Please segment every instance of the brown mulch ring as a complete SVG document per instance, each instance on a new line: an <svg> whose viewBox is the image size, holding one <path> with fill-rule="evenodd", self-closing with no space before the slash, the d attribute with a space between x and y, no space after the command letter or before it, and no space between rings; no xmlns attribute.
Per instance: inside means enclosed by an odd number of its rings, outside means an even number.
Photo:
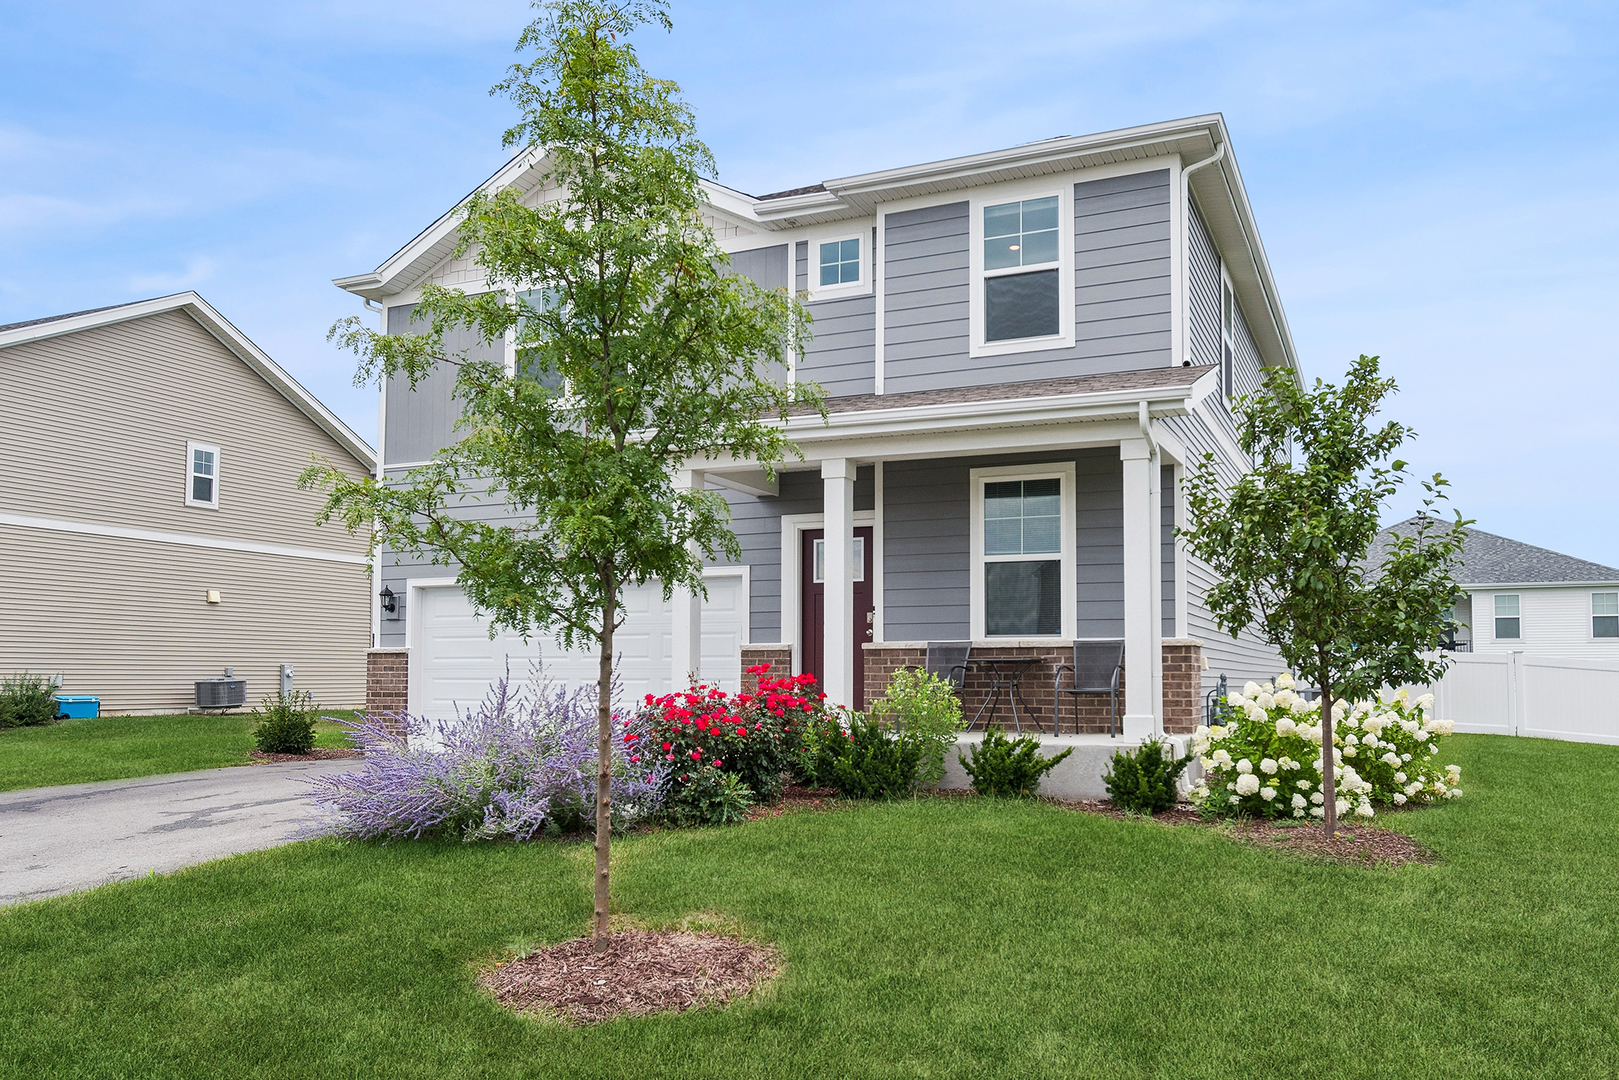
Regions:
<svg viewBox="0 0 1619 1080"><path fill-rule="evenodd" d="M792 813L831 810L839 799L838 793L833 788L810 788L790 783L784 788L781 800L773 804L756 804L748 808L747 821L753 821Z"/></svg>
<svg viewBox="0 0 1619 1080"><path fill-rule="evenodd" d="M574 1024L598 1023L624 1016L637 1016L724 1004L749 993L779 972L779 957L774 949L721 934L680 930L623 930L611 933L607 953L596 956L591 938L576 939L530 953L521 959L500 962L479 976L479 981L503 1005L519 1011L552 1015Z"/></svg>
<svg viewBox="0 0 1619 1080"><path fill-rule="evenodd" d="M275 763L300 762L363 757L362 751L356 749L342 748L313 748L307 754L269 753L257 750L250 751L250 755L256 762Z"/></svg>
<svg viewBox="0 0 1619 1080"><path fill-rule="evenodd" d="M1269 820L1204 818L1189 807L1178 806L1172 810L1152 816L1151 820L1173 826L1196 826L1216 829L1237 840L1345 864L1398 866L1413 863L1432 865L1438 861L1436 856L1407 835L1374 825L1342 823L1332 839L1328 840L1319 824L1285 825ZM1085 800L1061 803L1083 811L1123 820L1141 818L1104 801Z"/></svg>

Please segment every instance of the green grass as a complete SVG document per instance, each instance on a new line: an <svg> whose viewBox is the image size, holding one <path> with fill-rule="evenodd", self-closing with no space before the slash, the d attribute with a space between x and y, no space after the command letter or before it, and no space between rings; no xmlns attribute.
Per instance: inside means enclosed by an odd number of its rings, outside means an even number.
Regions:
<svg viewBox="0 0 1619 1080"><path fill-rule="evenodd" d="M1465 767L1465 800L1392 819L1442 856L1440 865L1369 869L1301 860L1192 828L1110 820L1032 803L929 799L770 819L740 827L637 835L616 845L615 907L654 923L709 909L734 918L784 951L786 975L758 1000L712 1011L572 1029L505 1014L474 987L473 966L518 939L562 941L588 925L588 846L305 843L0 912L0 1075L39 1077L1286 1077L1612 1077L1619 1058L1619 812L1612 794L1619 748L1457 736L1445 756Z"/></svg>
<svg viewBox="0 0 1619 1080"><path fill-rule="evenodd" d="M249 763L253 742L250 733L257 722L248 711L221 715L109 716L88 719L72 719L45 725L0 730L0 791L102 780L121 779ZM316 726L316 747L339 747L349 745L342 727L323 719ZM323 710L323 714L351 718L354 713L338 710Z"/></svg>

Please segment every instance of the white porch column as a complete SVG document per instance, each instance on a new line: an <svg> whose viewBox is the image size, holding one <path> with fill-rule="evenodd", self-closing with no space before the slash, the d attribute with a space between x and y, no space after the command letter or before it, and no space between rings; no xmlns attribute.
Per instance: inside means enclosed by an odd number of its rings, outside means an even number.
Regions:
<svg viewBox="0 0 1619 1080"><path fill-rule="evenodd" d="M1144 438L1121 441L1120 451L1123 467L1123 547L1125 656L1124 735L1136 740L1161 732L1161 695L1159 688L1161 641L1161 553L1158 460Z"/></svg>
<svg viewBox="0 0 1619 1080"><path fill-rule="evenodd" d="M823 462L825 555L824 560L824 630L823 671L818 674L830 703L852 706L854 701L853 672L853 587L852 564L854 502L856 463L847 459L831 459Z"/></svg>
<svg viewBox="0 0 1619 1080"><path fill-rule="evenodd" d="M698 679L701 655L701 597L686 589L675 589L672 596L671 659L671 690L680 691ZM676 477L676 489L688 491L704 489L707 475L701 470L682 470Z"/></svg>

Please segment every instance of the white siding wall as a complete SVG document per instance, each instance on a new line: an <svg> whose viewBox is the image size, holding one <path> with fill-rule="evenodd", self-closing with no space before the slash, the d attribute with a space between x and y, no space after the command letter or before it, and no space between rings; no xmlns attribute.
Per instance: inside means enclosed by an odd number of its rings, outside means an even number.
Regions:
<svg viewBox="0 0 1619 1080"><path fill-rule="evenodd" d="M1474 653L1495 653L1522 651L1549 657L1566 657L1619 662L1619 638L1596 638L1592 636L1591 593L1619 591L1619 585L1611 588L1593 587L1530 587L1472 592L1472 640ZM1498 593L1519 595L1520 599L1520 639L1496 639L1494 625L1495 597Z"/></svg>
<svg viewBox="0 0 1619 1080"><path fill-rule="evenodd" d="M64 675L66 692L101 695L107 712L169 711L190 705L192 681L235 668L255 698L277 686L277 664L295 664L297 685L333 708L363 701L366 646L370 643L370 582L364 567L365 542L336 524L316 525L322 494L297 488L297 476L316 454L357 475L366 468L187 314L175 311L0 349L0 512L24 517L205 538L216 543L249 542L336 553L350 561L226 550L192 544L135 540L12 524L0 528L0 674L21 670ZM218 510L185 506L187 439L220 446ZM207 589L221 590L223 604L205 604Z"/></svg>

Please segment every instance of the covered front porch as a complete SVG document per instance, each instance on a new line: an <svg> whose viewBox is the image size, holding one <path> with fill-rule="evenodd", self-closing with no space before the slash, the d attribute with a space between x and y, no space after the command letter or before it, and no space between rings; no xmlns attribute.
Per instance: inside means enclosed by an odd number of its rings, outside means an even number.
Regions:
<svg viewBox="0 0 1619 1080"><path fill-rule="evenodd" d="M806 456L772 477L750 462L695 462L681 482L720 490L729 501L751 583L749 640L741 647L743 668L769 662L775 671L814 671L831 700L859 709L878 698L896 668L925 666L929 642L970 643L974 659L1019 659L1018 721L1024 729L1071 736L1109 733L1109 694L1058 695L1053 684L1058 666L1071 662L1075 641L1123 640L1118 712L1123 741L1192 730L1200 716L1203 662L1199 642L1187 636L1188 582L1184 558L1174 541L1179 479L1188 451L1163 421L1187 414L1190 380L1110 392L1038 394L1004 400L905 403L862 400L858 409L833 402L830 424L795 416L788 427ZM703 630L699 603L676 596L672 667L676 684L693 671ZM993 663L969 664L961 691L965 716L972 718L991 691ZM987 721L1011 728L1015 722L1005 693Z"/></svg>

